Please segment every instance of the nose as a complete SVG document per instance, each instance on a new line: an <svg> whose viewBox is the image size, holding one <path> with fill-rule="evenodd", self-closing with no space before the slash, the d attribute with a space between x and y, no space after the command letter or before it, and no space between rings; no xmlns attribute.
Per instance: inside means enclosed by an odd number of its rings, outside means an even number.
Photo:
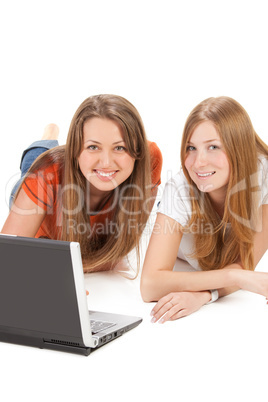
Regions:
<svg viewBox="0 0 268 402"><path fill-rule="evenodd" d="M198 151L197 151L194 163L194 165L197 169L198 168L205 166L206 166L207 162L207 156L205 150L200 150Z"/></svg>
<svg viewBox="0 0 268 402"><path fill-rule="evenodd" d="M111 167L112 161L112 157L111 153L107 150L108 151L103 151L100 156L100 161L102 169L103 168L107 168Z"/></svg>

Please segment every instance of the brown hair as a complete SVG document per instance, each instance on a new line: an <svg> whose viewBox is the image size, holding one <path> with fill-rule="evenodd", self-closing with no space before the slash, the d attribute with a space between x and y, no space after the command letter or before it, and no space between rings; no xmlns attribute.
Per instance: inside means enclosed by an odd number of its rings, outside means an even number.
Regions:
<svg viewBox="0 0 268 402"><path fill-rule="evenodd" d="M67 139L66 146L57 147L40 156L32 166L29 173L33 172L50 163L56 163L60 164L61 178L65 190L62 195L57 201L59 217L62 227L60 234L55 234L55 238L68 241L76 241L80 243L83 261L87 266L87 271L100 269L107 264L112 267L136 246L139 267L139 242L141 235L149 216L149 212L146 201L151 197L150 155L144 127L139 113L131 103L122 97L114 95L98 95L87 98L78 108L71 122ZM114 227L119 228L117 234L109 233L98 235L90 228L88 206L86 202L74 213L76 208L80 201L77 189L83 193L85 201L87 198L88 184L86 179L79 168L78 159L83 147L83 129L85 122L94 117L109 119L118 123L122 131L123 138L126 144L127 151L135 160L134 169L129 178L113 191L113 198L117 197L117 202L114 202L111 214ZM69 219L73 219L87 229L86 233L79 233L72 227L68 226ZM121 198L122 192L125 197ZM130 217L131 223L127 222Z"/></svg>
<svg viewBox="0 0 268 402"><path fill-rule="evenodd" d="M252 184L252 180L258 169L258 155L262 154L268 157L268 147L255 132L250 119L244 108L232 98L227 97L207 98L195 107L188 117L184 128L181 146L181 158L183 170L190 186L192 208L194 212L188 225L188 231L193 223L201 222L205 225L212 225L213 230L205 234L201 233L195 233L195 250L192 257L198 259L200 267L204 270L219 269L240 259L245 269L254 269L253 252L253 239L258 218L258 200L254 194L259 183ZM187 144L196 127L203 121L210 121L218 132L228 159L230 167L230 176L227 189L223 218L219 218L211 204L208 193L202 193L191 179L184 164L187 154ZM227 231L227 224L231 223L231 228Z"/></svg>

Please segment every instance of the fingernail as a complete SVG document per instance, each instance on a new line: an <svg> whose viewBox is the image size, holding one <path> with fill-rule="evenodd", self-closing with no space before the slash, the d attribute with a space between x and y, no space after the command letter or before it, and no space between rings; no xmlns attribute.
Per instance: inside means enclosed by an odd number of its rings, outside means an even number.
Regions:
<svg viewBox="0 0 268 402"><path fill-rule="evenodd" d="M150 314L152 316L154 316L155 313L153 309Z"/></svg>
<svg viewBox="0 0 268 402"><path fill-rule="evenodd" d="M164 318L161 318L158 322L159 324L163 324L165 322Z"/></svg>
<svg viewBox="0 0 268 402"><path fill-rule="evenodd" d="M156 322L156 318L154 316L151 321L151 323L155 323Z"/></svg>

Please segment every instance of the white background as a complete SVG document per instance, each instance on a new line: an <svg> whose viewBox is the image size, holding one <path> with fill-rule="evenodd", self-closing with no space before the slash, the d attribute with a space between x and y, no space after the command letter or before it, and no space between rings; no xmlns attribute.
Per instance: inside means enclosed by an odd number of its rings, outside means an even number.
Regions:
<svg viewBox="0 0 268 402"><path fill-rule="evenodd" d="M102 93L114 93L125 97L135 105L142 116L149 139L157 142L164 156L163 183L180 168L179 154L181 133L188 114L195 105L207 97L224 95L233 97L243 105L248 112L259 135L268 143L267 101L268 85L268 66L267 49L268 45L267 2L263 0L201 0L132 0L72 0L33 0L0 0L1 71L0 78L0 124L1 136L0 159L0 221L1 227L8 213L6 199L19 169L21 151L33 141L40 138L45 125L54 121L60 128L60 143L64 144L72 116L81 102L90 95ZM154 371L146 381L146 356L135 359L136 368L129 372L129 394L144 395L139 383L148 385L148 399L151 391L151 400L160 400L169 395L168 373L172 373L172 387L174 400L176 396L174 369L183 372L182 364L186 364L188 381L184 396L197 384L209 400L219 400L217 394L225 387L224 374L232 369L232 387L237 386L236 375L240 374L239 385L235 390L235 397L246 396L244 379L251 391L248 395L253 397L255 388L260 391L262 380L257 374L266 368L255 357L252 343L258 342L260 335L252 332L247 343L247 333L236 360L228 348L228 357L224 352L231 343L231 336L227 337L229 343L224 346L214 341L217 330L207 318L206 325L210 322L209 334L213 337L214 351L209 353L210 362L206 362L205 350L197 366L195 361L182 362L169 356L164 366L157 367L157 350L148 355L154 360ZM93 378L87 378L86 371L92 363L91 355L86 361L76 358L74 367L72 358L64 355L65 369L69 374L64 378L59 374L58 383L56 379L58 365L54 363L51 396L49 392L49 369L41 371L45 379L36 383L39 367L29 367L29 376L19 382L20 389L34 374L36 392L40 391L39 400L59 400L69 396L65 382L72 383L72 366L75 371L76 384L72 384L70 396L75 399L75 389L80 399L89 399ZM29 357L37 352L20 347L19 360L15 361L16 349L11 349L10 359L4 363L7 368L5 380L6 387L11 388L14 381L13 396L27 395L28 390L16 389L16 379L20 378ZM206 363L207 378L221 368L218 350L226 368L221 370L217 391L210 382L201 384L202 361ZM161 338L164 342L158 346L162 354L167 335L164 328L177 330L178 348L183 348L178 335L184 329L182 324L170 323L168 327L162 327ZM126 359L123 366L114 368L118 374L118 389L120 389L120 374L130 371L131 361ZM113 367L110 362L109 373L96 372L96 377L110 378ZM49 368L52 352L48 353L42 363ZM96 352L93 360L98 361L98 356L103 356L105 352ZM165 373L165 383L161 383L162 369ZM266 400L264 395L259 394L257 401ZM137 362L143 367L142 380ZM126 353L126 345L122 342L122 350ZM38 400L32 392L30 400ZM252 378L252 371L255 379L247 383L248 378ZM255 358L247 362L247 355ZM106 350L110 350L114 345L107 345ZM134 332L128 335L134 341ZM193 345L196 339L191 333ZM242 358L242 367L237 363ZM195 353L200 347L194 346ZM188 357L184 350L183 357Z"/></svg>
<svg viewBox="0 0 268 402"><path fill-rule="evenodd" d="M4 196L8 198L13 175L18 174L21 151L33 141L40 138L46 124L53 122L60 126L60 143L64 145L72 116L81 102L90 95L102 93L114 93L125 97L135 105L142 116L149 139L156 141L162 151L164 158L163 183L180 168L179 151L181 134L186 118L194 106L207 97L225 95L233 97L243 105L250 115L255 129L263 139L268 140L267 114L268 73L267 42L268 36L266 1L258 0L253 1L165 0L141 0L129 1L87 0L5 1L0 2L1 69L0 80L1 146L0 150L1 192L0 205L1 209L0 220L1 225L8 212Z"/></svg>

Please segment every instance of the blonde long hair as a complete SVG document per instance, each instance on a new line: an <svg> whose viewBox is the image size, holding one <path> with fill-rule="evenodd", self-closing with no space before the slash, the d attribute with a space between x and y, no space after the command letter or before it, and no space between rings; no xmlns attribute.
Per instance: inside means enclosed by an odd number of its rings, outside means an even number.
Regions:
<svg viewBox="0 0 268 402"><path fill-rule="evenodd" d="M51 163L57 163L60 168L61 181L65 189L61 197L57 199L58 222L61 222L62 230L58 231L55 227L54 238L69 241L76 241L80 243L83 261L87 266L86 272L99 269L107 264L112 268L116 263L136 247L139 267L139 241L150 213L147 203L151 196L150 156L144 127L139 113L131 103L122 97L114 95L98 95L87 98L78 108L71 122L67 139L66 146L57 147L46 152L37 159L30 169L29 174ZM84 123L93 117L109 119L119 123L128 153L135 159L134 169L129 178L113 191L113 198L117 196L117 202L113 202L113 208L109 215L114 225L118 229L118 233L107 233L99 235L91 229L87 202L89 187L86 179L79 168L78 159L83 147L83 131ZM82 228L87 228L87 232L79 233L75 227L69 225L70 220L75 220ZM80 202L78 191L82 191L85 201L81 208L77 208ZM121 197L123 189L124 197Z"/></svg>
<svg viewBox="0 0 268 402"><path fill-rule="evenodd" d="M216 98L209 98L197 105L189 115L184 128L181 146L181 158L183 170L189 184L192 208L192 217L186 229L190 230L192 224L198 225L202 222L203 227L212 227L214 230L209 230L204 234L201 230L194 234L195 244L195 250L192 256L197 259L202 270L209 270L218 269L233 263L240 259L245 269L254 269L253 246L253 239L258 219L258 209L259 201L256 191L259 184L257 182L258 156L262 154L268 157L268 147L255 132L250 119L244 108L234 99L227 97L218 97ZM191 179L185 167L185 161L187 154L187 144L196 127L203 121L210 121L214 126L220 137L230 165L230 176L227 189L223 218L221 220L210 203L209 193L202 193ZM229 222L231 230L227 230Z"/></svg>

